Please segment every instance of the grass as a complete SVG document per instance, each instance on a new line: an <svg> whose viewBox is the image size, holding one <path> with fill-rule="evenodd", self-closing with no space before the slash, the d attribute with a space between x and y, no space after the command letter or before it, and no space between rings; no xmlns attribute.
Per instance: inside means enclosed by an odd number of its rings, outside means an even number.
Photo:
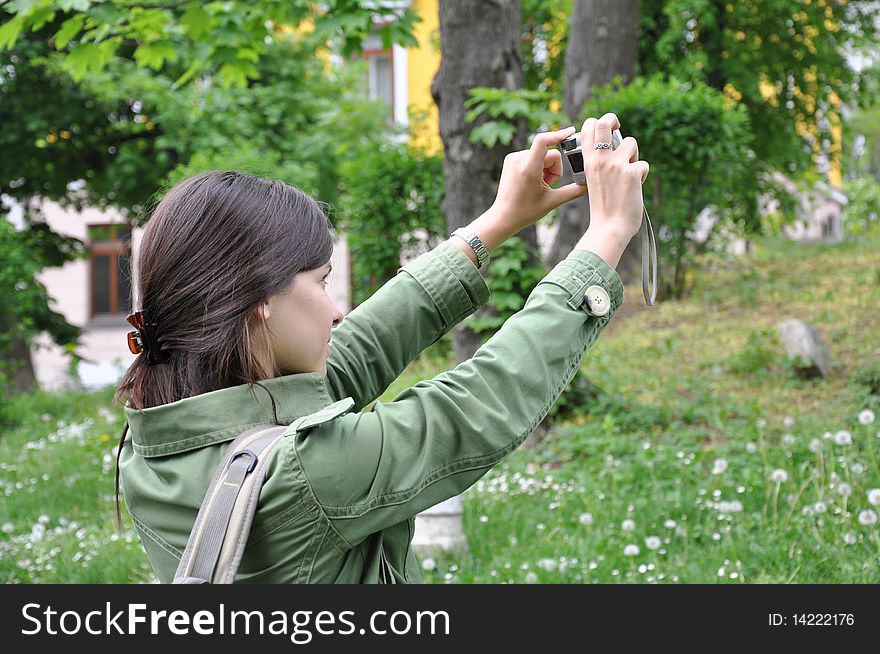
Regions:
<svg viewBox="0 0 880 654"><path fill-rule="evenodd" d="M880 378L880 307L880 266L876 255L880 239L827 246L807 246L772 240L761 241L748 259L705 258L689 298L638 312L608 329L583 361L584 372L602 392L588 405L555 426L538 450L516 452L465 493L464 525L470 547L468 553L423 559L425 580L436 583L876 583L880 578L880 532L867 493L880 487L880 421L862 425L858 415L868 409L880 416L880 398L872 392L871 380ZM113 526L113 450L123 423L109 390L97 394L41 393L15 399L16 424L0 439L0 489L5 489L0 516L0 580L7 582L145 582L153 578L131 526L117 536ZM792 317L817 327L836 364L826 380L800 380L783 354L775 326ZM380 399L387 401L418 381L455 365L446 351L436 345L411 365ZM639 288L627 288L627 303L642 303Z"/></svg>

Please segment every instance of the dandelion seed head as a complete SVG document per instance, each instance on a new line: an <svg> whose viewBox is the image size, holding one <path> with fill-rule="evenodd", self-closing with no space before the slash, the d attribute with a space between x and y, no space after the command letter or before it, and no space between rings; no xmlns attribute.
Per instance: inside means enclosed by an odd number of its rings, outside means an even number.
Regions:
<svg viewBox="0 0 880 654"><path fill-rule="evenodd" d="M858 419L860 424L865 425L872 424L875 420L875 415L873 411L869 409L865 409L859 413Z"/></svg>
<svg viewBox="0 0 880 654"><path fill-rule="evenodd" d="M629 544L624 547L623 552L624 556L635 556L639 555L640 551L639 547L635 544Z"/></svg>
<svg viewBox="0 0 880 654"><path fill-rule="evenodd" d="M857 543L857 538L855 532L846 532L843 536L843 540L845 544L851 545Z"/></svg>
<svg viewBox="0 0 880 654"><path fill-rule="evenodd" d="M871 505L876 506L880 506L880 488L875 488L867 490L867 495L868 501ZM5 531L5 525L4 528Z"/></svg>
<svg viewBox="0 0 880 654"><path fill-rule="evenodd" d="M593 517L591 513L584 512L580 514L579 519L580 524L590 526L593 522Z"/></svg>
<svg viewBox="0 0 880 654"><path fill-rule="evenodd" d="M714 460L712 471L712 475L719 475L723 473L728 467L728 462L723 458L719 458Z"/></svg>
<svg viewBox="0 0 880 654"><path fill-rule="evenodd" d="M531 571L526 574L524 579L526 584L536 584L538 581L538 577L536 573Z"/></svg>
<svg viewBox="0 0 880 654"><path fill-rule="evenodd" d="M791 433L787 433L783 435L781 440L783 444L788 447L792 447L796 441L796 439Z"/></svg>
<svg viewBox="0 0 880 654"><path fill-rule="evenodd" d="M848 497L852 492L852 488L849 484L845 482L841 482L837 487L837 491L841 496Z"/></svg>
<svg viewBox="0 0 880 654"><path fill-rule="evenodd" d="M751 441L746 443L745 448L748 453L753 453L757 452L758 448L757 444Z"/></svg>
<svg viewBox="0 0 880 654"><path fill-rule="evenodd" d="M437 565L434 559L429 557L424 559L421 564L423 570L428 571L432 571L436 569Z"/></svg>
<svg viewBox="0 0 880 654"><path fill-rule="evenodd" d="M770 480L777 483L784 483L788 478L788 473L783 469L776 469L771 472Z"/></svg>
<svg viewBox="0 0 880 654"><path fill-rule="evenodd" d="M819 453L822 449L822 444L820 439L816 438L811 440L809 446L809 450L814 453Z"/></svg>
<svg viewBox="0 0 880 654"><path fill-rule="evenodd" d="M633 532L636 526L635 522L631 519L625 519L621 524L622 531L629 532Z"/></svg>
<svg viewBox="0 0 880 654"><path fill-rule="evenodd" d="M846 430L840 430L834 434L834 440L835 444L843 446L852 444L852 437L850 432Z"/></svg>
<svg viewBox="0 0 880 654"><path fill-rule="evenodd" d="M817 514L821 514L827 512L827 505L821 501L817 501L813 506L813 511Z"/></svg>
<svg viewBox="0 0 880 654"><path fill-rule="evenodd" d="M676 523L673 519L669 519L664 522L664 526L668 529L673 529L676 527Z"/></svg>
<svg viewBox="0 0 880 654"><path fill-rule="evenodd" d="M661 545L661 539L656 536L648 536L645 540L645 546L650 550L657 550Z"/></svg>
<svg viewBox="0 0 880 654"><path fill-rule="evenodd" d="M861 525L865 526L869 526L877 524L878 520L878 516L876 512L870 509L859 511L858 520Z"/></svg>

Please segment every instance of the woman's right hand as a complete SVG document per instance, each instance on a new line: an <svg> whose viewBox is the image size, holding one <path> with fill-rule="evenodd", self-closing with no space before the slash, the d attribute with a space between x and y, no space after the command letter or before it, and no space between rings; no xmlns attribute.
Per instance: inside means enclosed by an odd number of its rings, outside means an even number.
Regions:
<svg viewBox="0 0 880 654"><path fill-rule="evenodd" d="M627 242L638 233L642 220L643 206L642 185L649 172L648 162L640 161L637 140L631 137L625 137L616 150L608 149L594 149L595 142L612 142L612 130L621 128L616 114L607 113L600 118L588 118L584 123L580 134L590 205L590 230L620 234Z"/></svg>

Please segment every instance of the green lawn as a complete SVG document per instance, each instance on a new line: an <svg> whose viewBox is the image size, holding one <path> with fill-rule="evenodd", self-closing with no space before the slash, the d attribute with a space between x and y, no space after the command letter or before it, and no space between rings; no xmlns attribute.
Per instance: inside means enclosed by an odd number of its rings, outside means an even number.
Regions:
<svg viewBox="0 0 880 654"><path fill-rule="evenodd" d="M609 328L583 361L584 371L603 392L577 415L555 427L547 441L535 451L518 451L465 494L465 526L470 546L469 554L423 560L426 582L697 583L875 583L880 581L880 527L867 493L880 487L880 419L868 424L869 410L880 416L880 399L865 382L880 377L880 239L829 246L805 246L777 240L762 241L747 259L706 258L689 298L637 312ZM6 582L145 582L153 578L127 517L125 531L117 536L113 524L113 451L122 428L120 409L110 404L112 389L97 394L43 393L15 400L16 423L0 439L0 579ZM791 317L816 325L837 363L829 379L800 381L783 357L775 325ZM387 402L403 389L455 363L432 349L389 387L382 400ZM627 288L627 305L643 305L640 288Z"/></svg>

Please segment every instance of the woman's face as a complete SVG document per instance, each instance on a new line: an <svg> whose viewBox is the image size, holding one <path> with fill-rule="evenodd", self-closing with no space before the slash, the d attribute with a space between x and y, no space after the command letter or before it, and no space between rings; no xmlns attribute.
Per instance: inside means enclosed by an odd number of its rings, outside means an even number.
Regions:
<svg viewBox="0 0 880 654"><path fill-rule="evenodd" d="M326 292L327 278L332 267L329 263L316 269L297 273L285 292L272 296L263 304L263 312L272 336L272 344L277 364L283 375L307 372L317 372L326 376L326 360L330 353L331 328L343 320L344 315Z"/></svg>

